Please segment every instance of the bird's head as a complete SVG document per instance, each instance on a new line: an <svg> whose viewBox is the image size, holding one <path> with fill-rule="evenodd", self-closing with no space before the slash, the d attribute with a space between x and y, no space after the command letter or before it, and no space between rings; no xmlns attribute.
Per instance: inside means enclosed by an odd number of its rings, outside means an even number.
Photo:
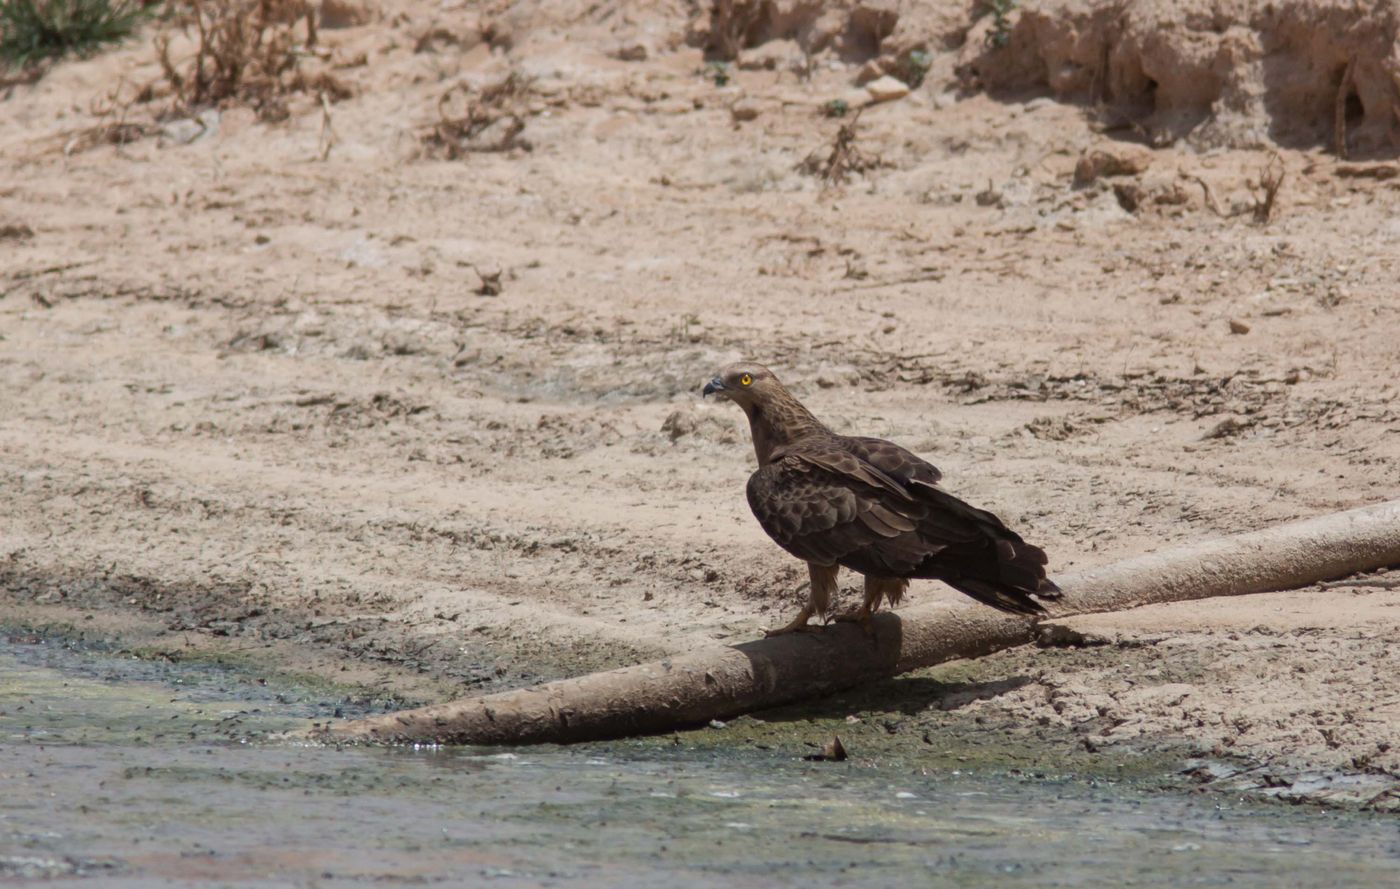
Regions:
<svg viewBox="0 0 1400 889"><path fill-rule="evenodd" d="M719 399L734 401L745 409L775 392L782 392L782 387L775 375L768 368L753 362L738 362L725 367L702 388L702 397L712 395Z"/></svg>

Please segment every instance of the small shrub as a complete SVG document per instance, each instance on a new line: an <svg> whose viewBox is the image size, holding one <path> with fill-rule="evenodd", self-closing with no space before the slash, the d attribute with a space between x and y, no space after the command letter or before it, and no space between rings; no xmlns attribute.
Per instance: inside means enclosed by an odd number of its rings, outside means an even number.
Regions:
<svg viewBox="0 0 1400 889"><path fill-rule="evenodd" d="M932 58L927 52L916 50L911 52L899 62L895 75L912 89L917 89L922 85L932 65Z"/></svg>
<svg viewBox="0 0 1400 889"><path fill-rule="evenodd" d="M711 79L715 86L719 88L725 87L730 81L729 67L726 62L718 61L713 61L706 64L705 71L706 76Z"/></svg>
<svg viewBox="0 0 1400 889"><path fill-rule="evenodd" d="M852 174L859 174L884 165L883 159L876 155L869 155L857 146L857 126L860 116L858 111L850 122L841 125L827 148L813 151L796 166L798 171L821 179L826 186L840 185L846 182Z"/></svg>
<svg viewBox="0 0 1400 889"><path fill-rule="evenodd" d="M117 42L127 37L151 15L152 6L140 0L0 0L0 61L18 69L49 59L69 54L87 55L105 45Z"/></svg>
<svg viewBox="0 0 1400 889"><path fill-rule="evenodd" d="M993 23L985 38L986 45L990 48L997 49L1003 48L1010 42L1011 30L1010 14L1018 6L1018 0L985 0L985 4L993 17Z"/></svg>
<svg viewBox="0 0 1400 889"><path fill-rule="evenodd" d="M754 0L714 0L710 13L711 29L706 49L709 56L723 60L731 60L736 58L745 45L750 32L764 16L772 14L771 4Z"/></svg>
<svg viewBox="0 0 1400 889"><path fill-rule="evenodd" d="M1281 155L1275 152L1260 173L1258 188L1253 209L1253 217L1256 224L1265 225L1271 221L1277 204L1277 197L1286 177L1287 170Z"/></svg>
<svg viewBox="0 0 1400 889"><path fill-rule="evenodd" d="M334 100L348 97L350 89L327 73L309 73L301 66L316 45L315 6L307 0L184 0L172 4L184 29L196 31L195 56L179 63L170 56L170 34L161 34L156 41L159 60L174 99L175 111L188 114L192 109L237 103L253 107L261 120L281 120L288 116L287 97L294 93L319 93Z"/></svg>
<svg viewBox="0 0 1400 889"><path fill-rule="evenodd" d="M515 148L529 150L530 144L521 135L532 112L530 105L533 94L531 78L513 70L500 81L481 87L463 83L452 86L440 96L438 105L439 121L419 136L426 155L454 160L471 153L508 151Z"/></svg>

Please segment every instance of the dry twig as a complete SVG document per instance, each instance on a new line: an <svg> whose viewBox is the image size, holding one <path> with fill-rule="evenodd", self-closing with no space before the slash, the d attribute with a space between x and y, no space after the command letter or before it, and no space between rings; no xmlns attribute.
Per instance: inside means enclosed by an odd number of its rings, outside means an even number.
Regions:
<svg viewBox="0 0 1400 889"><path fill-rule="evenodd" d="M706 48L718 58L724 60L731 60L736 58L745 45L748 33L765 11L768 4L745 0L715 0L711 11L709 40Z"/></svg>
<svg viewBox="0 0 1400 889"><path fill-rule="evenodd" d="M1276 206L1277 197L1287 174L1286 167L1280 154L1275 151L1261 173L1259 186L1260 194L1256 195L1254 210L1254 221L1258 224L1267 224L1271 219Z"/></svg>
<svg viewBox="0 0 1400 889"><path fill-rule="evenodd" d="M1339 158L1345 160L1348 156L1346 115L1348 102L1354 86L1355 70L1356 61L1354 57L1348 63L1334 100L1334 150Z"/></svg>
<svg viewBox="0 0 1400 889"><path fill-rule="evenodd" d="M140 91L135 98L121 98L126 81L120 81L112 92L91 102L90 113L98 118L97 124L67 134L62 147L62 154L66 156L83 152L100 145L110 145L121 146L158 133L161 128L153 123L128 121L127 117L133 104L140 98Z"/></svg>
<svg viewBox="0 0 1400 889"><path fill-rule="evenodd" d="M503 79L482 89L463 82L450 87L438 100L439 121L421 135L420 139L427 153L453 161L469 153L504 151L519 147L528 150L531 145L520 136L530 115L529 101L532 95L531 79L513 70ZM454 103L461 103L459 108L453 109Z"/></svg>
<svg viewBox="0 0 1400 889"><path fill-rule="evenodd" d="M195 54L181 63L171 57L169 33L157 36L156 45L161 69L174 97L172 112L187 114L193 109L235 102L252 106L262 120L283 120L289 115L286 96L299 92L315 92L338 100L351 94L347 86L325 72L308 73L301 64L316 45L315 5L307 0L184 0L182 26L195 32Z"/></svg>
<svg viewBox="0 0 1400 889"><path fill-rule="evenodd" d="M840 126L824 158L820 149L811 152L796 168L805 174L819 177L825 184L844 184L852 173L861 173L880 166L884 163L879 156L866 154L856 145L857 135L856 129L861 115L859 111L850 121Z"/></svg>
<svg viewBox="0 0 1400 889"><path fill-rule="evenodd" d="M320 161L324 162L328 159L337 139L333 124L329 98L322 92L317 95L322 109L321 125L318 138L318 156Z"/></svg>

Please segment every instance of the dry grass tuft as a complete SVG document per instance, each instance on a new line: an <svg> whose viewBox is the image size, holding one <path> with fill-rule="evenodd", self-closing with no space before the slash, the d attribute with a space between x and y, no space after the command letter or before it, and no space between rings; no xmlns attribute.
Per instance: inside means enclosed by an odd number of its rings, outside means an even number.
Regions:
<svg viewBox="0 0 1400 889"><path fill-rule="evenodd" d="M200 120L199 111L241 105L253 108L261 121L280 121L290 116L289 99L296 94L306 94L321 108L322 127L317 154L324 160L336 140L330 124L329 103L350 97L350 87L330 74L329 54L317 48L316 5L308 0L171 0L167 26L154 40L162 77L144 84L119 83L112 93L94 103L98 124L66 134L62 149L66 155L104 145L121 145L164 132L160 122L187 118ZM176 49L176 31L191 38L189 54ZM151 106L144 113L132 114L138 106Z"/></svg>
<svg viewBox="0 0 1400 889"><path fill-rule="evenodd" d="M420 139L425 155L453 160L472 153L506 151L516 148L530 150L530 143L521 137L527 118L533 114L532 105L534 98L530 77L512 71L501 80L483 87L460 83L449 88L440 98L438 104L439 121L421 134Z"/></svg>
<svg viewBox="0 0 1400 889"><path fill-rule="evenodd" d="M714 58L727 61L735 59L746 44L748 34L765 14L771 14L769 4L752 0L715 0L711 9L711 26L706 50Z"/></svg>
<svg viewBox="0 0 1400 889"><path fill-rule="evenodd" d="M96 124L63 133L60 138L61 149L64 156L84 152L96 147L109 145L119 147L159 133L161 129L159 125L148 120L130 120L129 116L136 99L122 94L128 89L129 84L123 80L116 85L110 94L94 99L90 104L90 114L98 120Z"/></svg>
<svg viewBox="0 0 1400 889"><path fill-rule="evenodd" d="M827 185L839 185L845 183L852 174L859 174L882 166L884 162L878 155L871 155L861 150L857 144L857 126L861 115L858 111L850 122L841 125L828 148L814 150L796 166L801 173L818 177Z"/></svg>
<svg viewBox="0 0 1400 889"><path fill-rule="evenodd" d="M104 145L122 146L161 132L160 127L152 124L119 120L107 120L94 126L83 129L72 134L63 144L63 154L68 155L81 153L96 147Z"/></svg>
<svg viewBox="0 0 1400 889"><path fill-rule="evenodd" d="M1282 158L1278 152L1274 152L1261 172L1257 189L1255 195L1255 203L1253 209L1253 219L1256 224L1264 225L1270 222L1275 212L1278 194L1287 175L1287 171Z"/></svg>
<svg viewBox="0 0 1400 889"><path fill-rule="evenodd" d="M162 69L173 99L172 114L189 114L193 109L239 104L251 106L263 121L283 120L288 116L287 97L295 93L312 93L338 100L350 96L350 89L324 71L309 73L303 63L313 56L317 38L314 4L305 0L183 0L175 5L179 25L186 33L195 32L195 55L180 62L172 58L170 33L159 35L156 44Z"/></svg>

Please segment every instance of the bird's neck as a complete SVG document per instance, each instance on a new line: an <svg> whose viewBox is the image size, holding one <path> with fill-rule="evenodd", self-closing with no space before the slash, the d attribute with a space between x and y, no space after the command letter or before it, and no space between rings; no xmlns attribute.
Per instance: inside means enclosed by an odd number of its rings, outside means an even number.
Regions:
<svg viewBox="0 0 1400 889"><path fill-rule="evenodd" d="M746 406L755 451L760 466L766 465L771 461L774 451L815 433L829 433L828 429L798 401L786 392L780 397L769 398L763 402Z"/></svg>

